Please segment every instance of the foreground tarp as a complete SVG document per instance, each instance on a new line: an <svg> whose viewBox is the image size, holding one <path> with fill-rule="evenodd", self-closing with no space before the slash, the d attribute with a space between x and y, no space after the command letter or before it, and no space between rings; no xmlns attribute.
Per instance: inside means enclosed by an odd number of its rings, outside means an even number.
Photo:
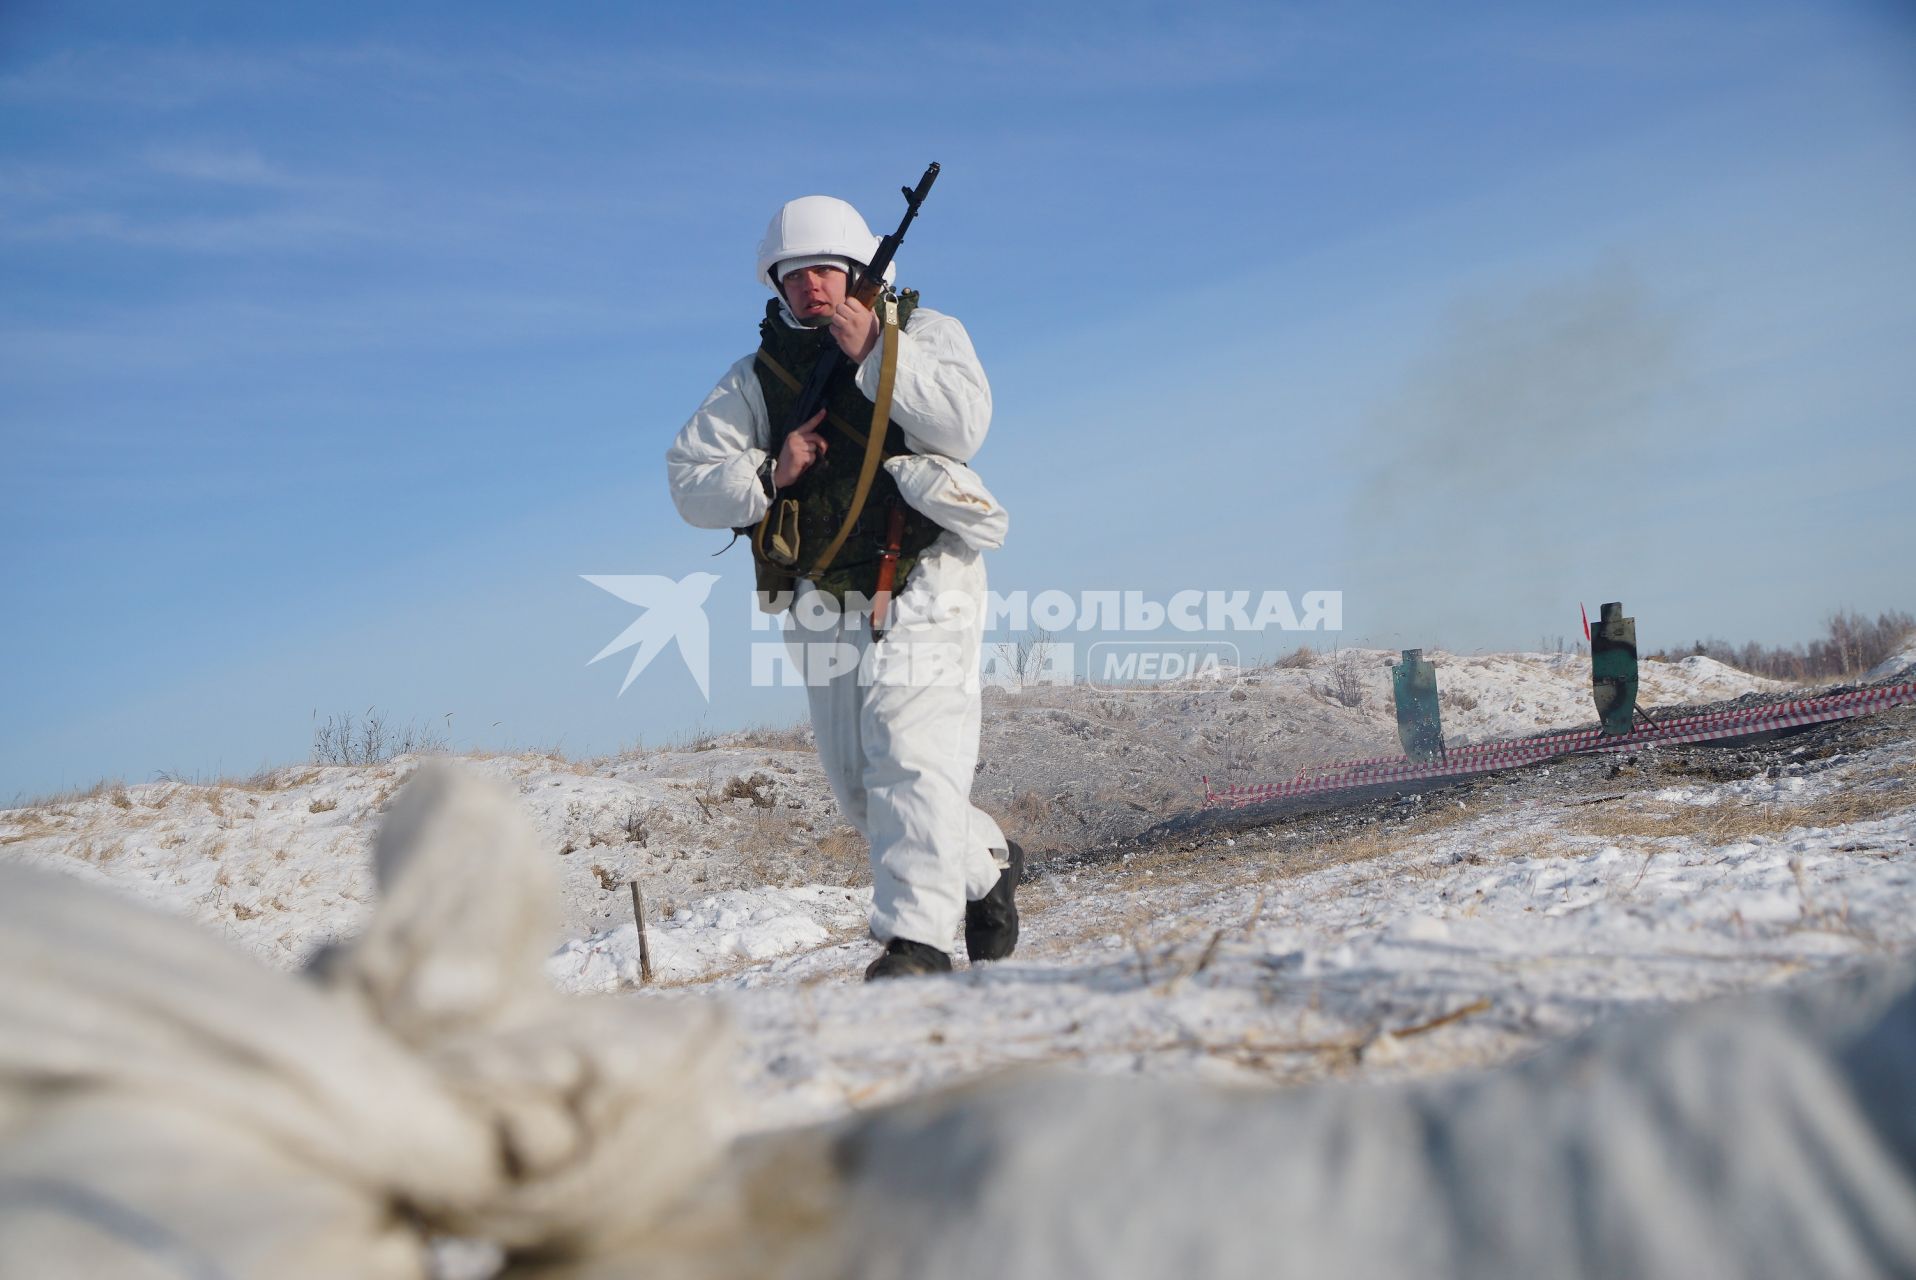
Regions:
<svg viewBox="0 0 1916 1280"><path fill-rule="evenodd" d="M1724 1003L1610 1030L1523 1064L1457 1081L1400 1087L1328 1086L1267 1095L1128 1081L1027 1078L895 1107L847 1124L832 1135L839 1185L820 1221L819 1261L803 1274L948 1280L986 1276L1167 1277L1740 1277L1916 1277L1916 1003L1907 974L1875 973L1781 999Z"/></svg>
<svg viewBox="0 0 1916 1280"><path fill-rule="evenodd" d="M1916 979L1907 967L1877 966L1779 995L1717 1003L1619 1024L1500 1071L1406 1086L1337 1085L1270 1093L1052 1075L1005 1078L842 1121L720 1148L727 1042L696 1005L564 999L548 991L542 970L556 898L548 863L511 799L477 782L434 772L408 786L382 830L376 857L382 900L368 935L325 957L305 979L268 971L189 925L152 914L73 880L0 866L0 1276L409 1277L424 1274L421 1240L440 1231L498 1241L514 1277L579 1280L619 1277L1241 1277L1883 1277L1916 1275Z"/></svg>
<svg viewBox="0 0 1916 1280"><path fill-rule="evenodd" d="M714 1019L690 1006L636 1010L552 993L542 971L557 925L558 886L517 803L490 785L436 771L409 784L386 819L374 857L382 901L367 935L325 957L311 980L274 972L199 929L66 877L0 865L0 1276L411 1277L422 1275L425 1230L475 1233L515 1246L590 1251L605 1232L628 1233L712 1165L720 1150L710 1118L729 1059Z"/></svg>

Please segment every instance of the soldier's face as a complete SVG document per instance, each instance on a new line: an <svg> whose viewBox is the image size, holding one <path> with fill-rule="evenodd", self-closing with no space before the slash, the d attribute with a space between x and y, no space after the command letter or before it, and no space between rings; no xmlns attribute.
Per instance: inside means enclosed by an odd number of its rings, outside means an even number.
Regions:
<svg viewBox="0 0 1916 1280"><path fill-rule="evenodd" d="M846 297L848 282L847 273L839 268L821 265L802 268L789 272L781 278L781 288L788 306L795 318L805 322L829 321Z"/></svg>

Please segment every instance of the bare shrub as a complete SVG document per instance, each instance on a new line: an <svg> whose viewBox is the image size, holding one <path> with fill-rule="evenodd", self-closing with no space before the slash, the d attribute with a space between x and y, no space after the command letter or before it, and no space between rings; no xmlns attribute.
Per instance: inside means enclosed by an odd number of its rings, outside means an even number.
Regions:
<svg viewBox="0 0 1916 1280"><path fill-rule="evenodd" d="M1019 638L998 644L997 648L1004 661L1012 667L1020 687L1030 686L1042 680L1057 644L1056 634L1043 628L1036 628Z"/></svg>
<svg viewBox="0 0 1916 1280"><path fill-rule="evenodd" d="M776 798L770 789L773 784L772 779L761 773L754 773L749 778L735 776L727 782L722 794L724 800L747 799L755 808L770 809L776 802Z"/></svg>
<svg viewBox="0 0 1916 1280"><path fill-rule="evenodd" d="M1274 660L1273 666L1280 669L1293 670L1309 669L1316 664L1317 654L1309 646L1301 645L1289 654Z"/></svg>
<svg viewBox="0 0 1916 1280"><path fill-rule="evenodd" d="M1362 676L1355 659L1347 657L1339 660L1333 670L1330 689L1331 698L1340 705L1350 708L1360 708L1364 702L1364 690Z"/></svg>
<svg viewBox="0 0 1916 1280"><path fill-rule="evenodd" d="M320 724L315 710L314 762L320 764L360 766L382 763L398 755L444 751L448 745L444 734L429 722L424 725L411 721L396 725L384 713L370 707L357 718L348 712L332 716Z"/></svg>

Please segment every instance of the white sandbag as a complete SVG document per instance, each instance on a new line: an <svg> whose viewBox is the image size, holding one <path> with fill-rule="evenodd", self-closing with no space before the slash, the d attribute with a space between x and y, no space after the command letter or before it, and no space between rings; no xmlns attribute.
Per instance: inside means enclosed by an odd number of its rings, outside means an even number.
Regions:
<svg viewBox="0 0 1916 1280"><path fill-rule="evenodd" d="M432 1232L470 1233L562 1255L641 1230L716 1159L715 1108L723 1096L725 1040L708 1010L614 1005L552 993L542 971L557 913L551 869L517 803L490 783L428 770L403 790L381 833L376 866L383 899L365 938L323 956L311 981L271 971L203 931L67 877L0 864L0 1140L0 1275L135 1275L149 1262L166 1275L411 1277L422 1274L421 1241Z"/></svg>

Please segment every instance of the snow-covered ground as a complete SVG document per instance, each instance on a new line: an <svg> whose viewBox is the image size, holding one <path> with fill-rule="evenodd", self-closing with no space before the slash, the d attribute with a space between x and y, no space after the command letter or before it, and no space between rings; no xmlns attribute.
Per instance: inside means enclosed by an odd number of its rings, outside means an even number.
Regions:
<svg viewBox="0 0 1916 1280"><path fill-rule="evenodd" d="M1226 691L1185 689L1123 697L1079 688L1026 690L989 698L979 796L1036 850L1042 875L1024 890L1025 941L1015 959L940 979L865 987L865 850L839 819L803 735L762 732L582 764L534 754L469 760L518 790L565 878L568 938L548 963L555 982L574 991L629 989L639 970L627 881L645 886L656 986L626 999L723 1001L741 1029L742 1128L820 1118L1003 1066L1034 1062L1243 1081L1289 1081L1348 1071L1429 1072L1502 1059L1616 1011L1778 981L1829 963L1916 945L1916 716L1845 749L1782 747L1728 770L1698 748L1627 761L1572 760L1395 806L1378 821L1265 828L1167 843L1122 842L1200 792L1198 774L1250 782L1320 759L1392 750L1386 653L1357 652L1304 667L1248 670ZM61 867L209 925L283 968L360 925L371 908L368 846L382 808L417 762L406 758L376 768L285 768L239 784L136 784L0 812L0 855ZM1586 660L1567 655L1435 656L1452 740L1509 736L1590 721ZM1652 706L1702 703L1775 687L1701 658L1644 667L1643 700ZM1157 797L1125 779L1139 768L1164 782ZM1359 706L1339 684L1339 663L1358 674Z"/></svg>
<svg viewBox="0 0 1916 1280"><path fill-rule="evenodd" d="M1785 769L1774 777L1633 791L1596 762L1555 768L1577 784L1562 796L1435 803L1394 832L1361 831L1298 854L1259 832L1133 855L1046 879L1025 892L1028 942L1014 959L942 981L864 989L854 982L872 947L852 936L685 990L721 992L745 1031L749 1124L771 1125L831 1115L1000 1067L1036 1063L1236 1081L1292 1081L1355 1071L1422 1073L1502 1060L1611 1014L1786 980L1830 963L1916 949L1916 740Z"/></svg>

